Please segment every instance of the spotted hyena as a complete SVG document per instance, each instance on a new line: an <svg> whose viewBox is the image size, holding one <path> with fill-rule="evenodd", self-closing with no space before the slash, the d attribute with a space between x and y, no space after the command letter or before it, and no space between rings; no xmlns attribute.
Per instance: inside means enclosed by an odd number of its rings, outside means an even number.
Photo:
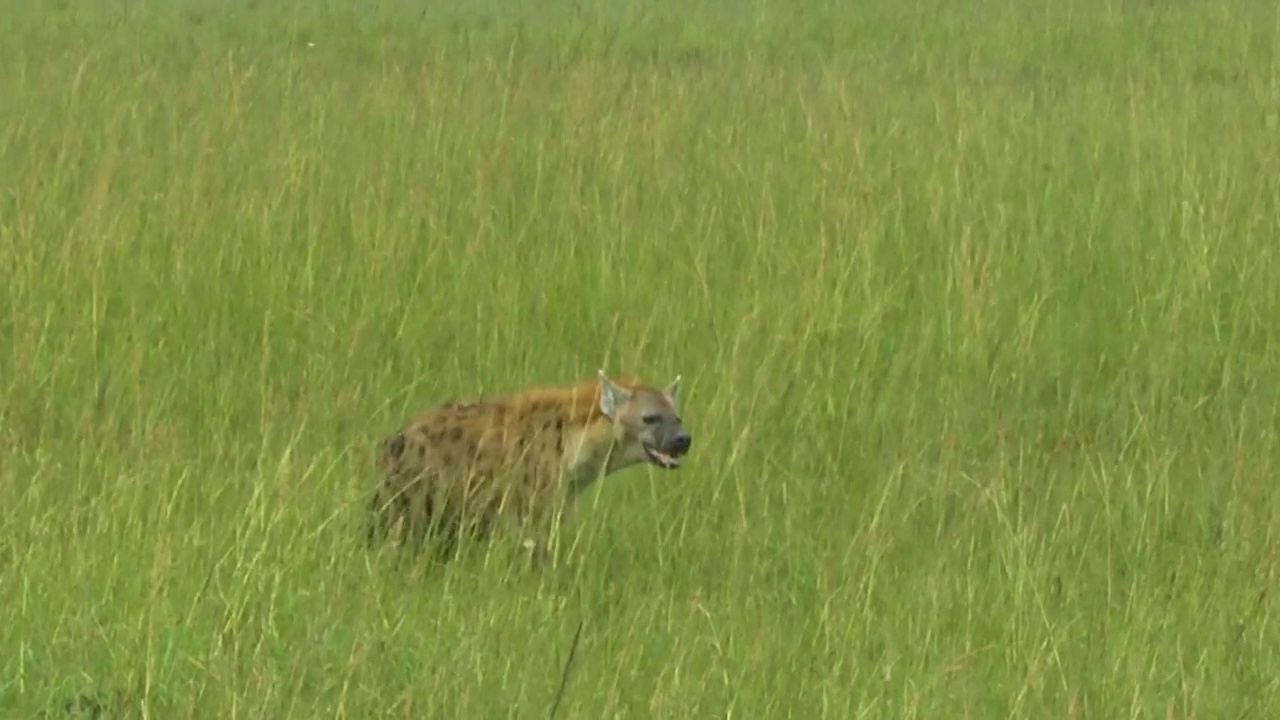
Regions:
<svg viewBox="0 0 1280 720"><path fill-rule="evenodd" d="M503 397L468 403L449 403L420 414L382 444L378 457L380 481L371 505L370 542L378 538L380 528L416 545L433 532L447 553L461 536L485 537L501 523L515 525L536 560L546 560L552 527L573 500L601 477L643 462L665 469L675 469L690 447L691 436L683 427L677 408L680 377L661 390L630 379L611 380L600 370L598 378L565 387L534 389Z"/></svg>

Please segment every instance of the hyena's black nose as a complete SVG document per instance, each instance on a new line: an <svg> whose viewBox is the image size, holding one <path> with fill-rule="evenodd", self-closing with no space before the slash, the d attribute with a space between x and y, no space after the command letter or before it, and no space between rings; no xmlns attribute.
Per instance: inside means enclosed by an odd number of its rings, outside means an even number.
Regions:
<svg viewBox="0 0 1280 720"><path fill-rule="evenodd" d="M672 439L672 449L675 454L680 455L687 453L691 444L691 436L687 433L681 432Z"/></svg>

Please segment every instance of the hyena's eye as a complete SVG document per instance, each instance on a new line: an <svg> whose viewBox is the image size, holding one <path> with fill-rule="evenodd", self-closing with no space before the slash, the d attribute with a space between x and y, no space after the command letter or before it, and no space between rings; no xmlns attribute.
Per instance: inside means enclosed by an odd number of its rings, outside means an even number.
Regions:
<svg viewBox="0 0 1280 720"><path fill-rule="evenodd" d="M647 425L657 425L661 420L661 416L656 413L647 413L642 416L642 421Z"/></svg>

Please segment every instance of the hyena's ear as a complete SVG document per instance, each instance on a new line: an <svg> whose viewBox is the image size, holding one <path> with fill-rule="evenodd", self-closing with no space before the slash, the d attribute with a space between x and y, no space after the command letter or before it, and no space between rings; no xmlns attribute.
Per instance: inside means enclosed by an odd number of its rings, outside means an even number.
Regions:
<svg viewBox="0 0 1280 720"><path fill-rule="evenodd" d="M674 408L678 407L678 396L682 377L681 375L677 375L670 385L663 390L663 393L672 406Z"/></svg>
<svg viewBox="0 0 1280 720"><path fill-rule="evenodd" d="M630 400L631 396L630 392L609 380L602 369L598 371L601 391L599 408L606 417L614 419L619 408Z"/></svg>

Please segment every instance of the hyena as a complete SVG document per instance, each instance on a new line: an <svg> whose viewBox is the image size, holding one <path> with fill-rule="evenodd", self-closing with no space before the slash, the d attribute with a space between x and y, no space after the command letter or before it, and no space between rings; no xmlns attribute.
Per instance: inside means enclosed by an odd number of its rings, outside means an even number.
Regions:
<svg viewBox="0 0 1280 720"><path fill-rule="evenodd" d="M487 537L500 523L514 524L537 563L548 559L551 531L572 501L601 477L644 462L666 470L676 469L692 443L676 408L681 376L661 390L631 378L610 380L601 369L597 378L565 387L534 389L502 397L467 403L448 403L422 413L384 441L378 454L379 485L371 503L370 542L389 529L402 542L418 545L431 534L441 541L441 550L449 554L461 537Z"/></svg>

